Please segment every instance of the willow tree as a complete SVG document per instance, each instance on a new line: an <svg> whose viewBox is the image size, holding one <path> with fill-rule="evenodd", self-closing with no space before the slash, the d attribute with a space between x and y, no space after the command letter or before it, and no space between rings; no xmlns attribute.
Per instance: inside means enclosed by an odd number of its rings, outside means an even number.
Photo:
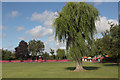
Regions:
<svg viewBox="0 0 120 80"><path fill-rule="evenodd" d="M61 12L58 12L59 16L55 19L54 25L55 29L55 38L59 40L61 43L61 41L66 42L66 48L69 52L69 53L71 56L76 62L76 67L75 71L77 71L84 70L82 64L82 56L83 56L89 53L89 48L90 48L92 47L88 47L92 44L93 36L95 34L96 30L95 25L95 21L99 19L98 18L99 13L97 9L93 7L93 5L83 2L77 2L79 3L73 2L69 2L64 4L66 5L62 8Z"/></svg>

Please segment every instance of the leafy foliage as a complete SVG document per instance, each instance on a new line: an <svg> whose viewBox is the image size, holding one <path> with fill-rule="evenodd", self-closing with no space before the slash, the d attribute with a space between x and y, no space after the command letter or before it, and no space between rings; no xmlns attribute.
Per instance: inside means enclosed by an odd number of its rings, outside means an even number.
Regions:
<svg viewBox="0 0 120 80"><path fill-rule="evenodd" d="M116 57L119 56L120 50L119 48L120 44L120 26L116 25L115 26L111 25L110 31L106 30L106 31L102 33L103 37L104 38L97 39L95 43L96 43L97 51L98 54L107 54L112 57Z"/></svg>
<svg viewBox="0 0 120 80"><path fill-rule="evenodd" d="M19 58L23 60L24 59L28 58L29 54L27 42L26 43L23 39L19 44L19 46L15 48L15 54L16 58Z"/></svg>
<svg viewBox="0 0 120 80"><path fill-rule="evenodd" d="M119 56L120 54L120 48L119 50L120 44L120 25L118 26L116 25L115 27L111 27L110 34L111 32L112 42L112 49L111 50L114 54L113 55Z"/></svg>
<svg viewBox="0 0 120 80"><path fill-rule="evenodd" d="M65 50L63 49L57 49L57 51L56 51L58 59L64 59L65 57Z"/></svg>
<svg viewBox="0 0 120 80"><path fill-rule="evenodd" d="M50 52L53 56L54 54L54 50L50 48L51 51Z"/></svg>
<svg viewBox="0 0 120 80"><path fill-rule="evenodd" d="M69 52L69 53L71 56L76 62L76 67L75 71L77 71L84 70L82 66L82 56L89 54L90 46L90 45L94 44L92 43L93 39L93 36L95 33L96 32L95 21L99 19L98 14L99 16L98 10L91 5L84 2L77 2L79 3L72 2L68 2L68 4L67 2L63 8L62 8L61 12L58 12L59 16L58 19L57 17L54 23L55 29L55 38L59 40L60 42L63 41L63 42L66 41L66 48Z"/></svg>
<svg viewBox="0 0 120 80"><path fill-rule="evenodd" d="M32 56L37 56L39 53L39 55L43 53L44 49L44 47L45 47L43 42L39 40L38 41L34 40L30 40L29 43L28 47L30 52L31 54L32 52Z"/></svg>
<svg viewBox="0 0 120 80"><path fill-rule="evenodd" d="M2 57L2 60L10 60L15 58L15 53L12 52L6 49L7 50L1 49L0 50L0 55L2 55L1 59Z"/></svg>
<svg viewBox="0 0 120 80"><path fill-rule="evenodd" d="M52 56L51 55L51 59L55 59L56 57L54 53L54 50L50 48L51 51L50 52Z"/></svg>
<svg viewBox="0 0 120 80"><path fill-rule="evenodd" d="M98 16L99 14L96 8L92 7L94 6L83 2L74 3L76 2L68 2L68 4L67 2L63 8L62 8L61 12L58 12L59 15L58 19L57 17L54 23L55 29L55 38L59 40L60 42L63 41L63 42L66 41L66 46L67 50L73 51L71 52L70 52L74 59L78 58L84 55L88 54L88 48L85 41L87 41L88 45L91 45L92 44L93 36L96 31L95 25L95 21L98 20Z"/></svg>
<svg viewBox="0 0 120 80"><path fill-rule="evenodd" d="M45 52L41 55L45 58L45 60L51 59L50 58L49 53Z"/></svg>

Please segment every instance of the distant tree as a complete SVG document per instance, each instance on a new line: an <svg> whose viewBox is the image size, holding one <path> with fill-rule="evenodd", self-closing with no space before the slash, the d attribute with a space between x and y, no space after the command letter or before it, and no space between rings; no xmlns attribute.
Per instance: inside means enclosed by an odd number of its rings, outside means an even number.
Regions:
<svg viewBox="0 0 120 80"><path fill-rule="evenodd" d="M56 51L58 59L64 59L65 55L65 50L63 49L57 49L57 51Z"/></svg>
<svg viewBox="0 0 120 80"><path fill-rule="evenodd" d="M48 60L50 58L49 53L45 52L41 55L46 59L44 60Z"/></svg>
<svg viewBox="0 0 120 80"><path fill-rule="evenodd" d="M2 49L0 49L0 60L2 60Z"/></svg>
<svg viewBox="0 0 120 80"><path fill-rule="evenodd" d="M111 57L117 57L119 55L120 51L119 47L120 45L120 26L116 25L113 26L112 24L109 32L107 29L105 32L102 32L102 36L104 37L101 38L96 40L95 42L97 49L97 53L99 54L103 54L103 55L107 54Z"/></svg>
<svg viewBox="0 0 120 80"><path fill-rule="evenodd" d="M101 40L102 44L101 45L101 50L103 53L104 54L106 53L109 54L107 53L111 54L111 50L112 46L111 48L112 40L112 36L111 38L110 33L107 29L106 31L102 33L103 38Z"/></svg>
<svg viewBox="0 0 120 80"><path fill-rule="evenodd" d="M15 52L12 52L10 57L9 60L14 60L15 58Z"/></svg>
<svg viewBox="0 0 120 80"><path fill-rule="evenodd" d="M54 50L50 48L51 51L50 52L53 56L54 54Z"/></svg>
<svg viewBox="0 0 120 80"><path fill-rule="evenodd" d="M1 51L2 49L2 59L3 61L6 53L6 52L2 47Z"/></svg>
<svg viewBox="0 0 120 80"><path fill-rule="evenodd" d="M91 46L90 47L89 54L86 56L91 56L92 57L96 55L97 53L97 48L95 42L97 41L93 40Z"/></svg>
<svg viewBox="0 0 120 80"><path fill-rule="evenodd" d="M94 56L101 54L103 54L104 55L102 47L103 43L102 45L101 37L100 39L96 39L95 42L96 49L95 52Z"/></svg>
<svg viewBox="0 0 120 80"><path fill-rule="evenodd" d="M103 54L103 55L107 54L111 55L112 41L112 37L110 35L110 31L106 30L105 32L102 32L102 36L104 37L101 38L96 40L95 42L97 49L97 54Z"/></svg>
<svg viewBox="0 0 120 80"><path fill-rule="evenodd" d="M4 59L5 60L9 60L11 58L11 54L13 54L9 51L5 54Z"/></svg>
<svg viewBox="0 0 120 80"><path fill-rule="evenodd" d="M54 50L50 48L51 51L50 52L52 56L51 55L52 59L55 59L56 58L54 54Z"/></svg>
<svg viewBox="0 0 120 80"><path fill-rule="evenodd" d="M42 55L42 54L44 50L45 46L43 42L39 40L35 41L37 40L30 40L29 43L28 47L30 52L31 54L32 52L32 56Z"/></svg>
<svg viewBox="0 0 120 80"><path fill-rule="evenodd" d="M69 52L71 56L76 62L76 67L75 71L79 71L84 70L83 66L82 65L82 56L89 54L88 47L88 45L91 45L94 38L93 37L93 36L95 33L96 32L95 21L99 19L99 17L98 19L99 14L98 10L91 5L87 3L83 2L77 2L79 3L73 2L68 2L68 4L67 2L63 8L62 8L61 12L58 12L59 16L56 19L54 23L55 31L55 36L60 42L63 41L63 42L66 41L66 48ZM86 41L89 44L87 45L86 46Z"/></svg>
<svg viewBox="0 0 120 80"><path fill-rule="evenodd" d="M112 47L111 50L112 55L118 57L118 55L120 59L120 47L119 49L120 45L120 25L111 25L110 33L111 39L112 37L111 43L112 41L111 46Z"/></svg>
<svg viewBox="0 0 120 80"><path fill-rule="evenodd" d="M15 54L13 52L6 49L7 50L1 49L0 52L3 52L1 53L2 59L3 60L10 60L15 58Z"/></svg>
<svg viewBox="0 0 120 80"><path fill-rule="evenodd" d="M15 48L15 54L16 58L20 58L22 60L26 59L27 57L28 59L29 54L27 42L26 43L23 39L21 42L20 40L19 46Z"/></svg>

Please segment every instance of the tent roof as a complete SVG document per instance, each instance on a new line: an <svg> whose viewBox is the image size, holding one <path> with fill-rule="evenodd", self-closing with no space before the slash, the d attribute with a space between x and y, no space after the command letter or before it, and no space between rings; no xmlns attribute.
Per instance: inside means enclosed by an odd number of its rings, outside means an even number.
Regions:
<svg viewBox="0 0 120 80"><path fill-rule="evenodd" d="M82 57L85 58L87 58L87 56Z"/></svg>

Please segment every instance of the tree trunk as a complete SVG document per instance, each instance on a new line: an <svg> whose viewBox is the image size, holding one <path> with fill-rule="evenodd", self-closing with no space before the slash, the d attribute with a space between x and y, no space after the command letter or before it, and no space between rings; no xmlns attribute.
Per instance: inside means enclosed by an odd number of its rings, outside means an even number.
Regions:
<svg viewBox="0 0 120 80"><path fill-rule="evenodd" d="M82 65L82 60L76 60L76 69L73 71L84 71L84 69Z"/></svg>

